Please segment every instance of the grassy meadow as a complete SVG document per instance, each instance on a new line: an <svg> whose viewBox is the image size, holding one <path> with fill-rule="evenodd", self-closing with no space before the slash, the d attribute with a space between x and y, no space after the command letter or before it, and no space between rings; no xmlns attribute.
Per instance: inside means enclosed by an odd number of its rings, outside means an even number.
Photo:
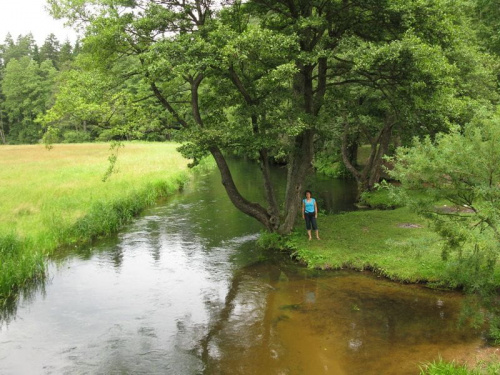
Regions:
<svg viewBox="0 0 500 375"><path fill-rule="evenodd" d="M53 149L48 150L42 145L0 146L0 269L0 299L5 297L32 278L43 277L46 257L62 246L87 242L97 237L112 233L147 206L153 204L159 198L177 190L187 180L187 161L176 151L177 143L126 143L124 147L119 149L115 169L106 182L101 181L110 165L108 159L111 153L109 144L88 144L54 145Z"/></svg>

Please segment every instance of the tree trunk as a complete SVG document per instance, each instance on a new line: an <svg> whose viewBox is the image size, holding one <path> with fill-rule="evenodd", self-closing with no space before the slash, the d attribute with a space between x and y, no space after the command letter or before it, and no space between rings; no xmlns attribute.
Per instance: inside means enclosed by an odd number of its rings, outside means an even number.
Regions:
<svg viewBox="0 0 500 375"><path fill-rule="evenodd" d="M274 231L274 227L271 222L271 216L264 207L257 203L251 202L245 199L240 193L235 184L231 173L224 156L218 147L212 146L210 151L215 160L221 175L223 185L230 199L234 206L244 213L256 219L263 224L268 231Z"/></svg>
<svg viewBox="0 0 500 375"><path fill-rule="evenodd" d="M369 176L367 187L368 190L373 190L376 183L378 183L380 180L382 172L383 157L387 154L392 134L393 124L387 124L382 131L377 152L373 162Z"/></svg>
<svg viewBox="0 0 500 375"><path fill-rule="evenodd" d="M264 182L264 188L267 204L268 202L268 213L270 217L270 223L273 227L273 231L279 229L280 219L279 205L277 201L275 191L272 183L268 152L265 148L259 151L260 157L260 165L263 178Z"/></svg>
<svg viewBox="0 0 500 375"><path fill-rule="evenodd" d="M354 136L349 137L346 151L347 153L347 157L351 164L356 168L358 167L358 160L359 138L359 134L355 134Z"/></svg>
<svg viewBox="0 0 500 375"><path fill-rule="evenodd" d="M307 130L297 137L294 150L289 157L287 183L285 199L284 205L285 209L285 217L278 231L280 234L289 234L293 228L299 212L301 199L303 194L303 184L305 180L312 171L312 164L314 153L314 143L313 145L314 134L312 130Z"/></svg>
<svg viewBox="0 0 500 375"><path fill-rule="evenodd" d="M395 123L390 117L383 128L375 139L371 140L371 149L369 158L366 164L360 172L349 158L348 146L349 146L347 130L347 123L345 126L341 149L343 162L355 178L358 186L358 200L363 192L373 190L375 184L379 182L382 170L382 166L383 158L387 153L390 143L392 134L392 130Z"/></svg>
<svg viewBox="0 0 500 375"><path fill-rule="evenodd" d="M287 234L291 232L295 224L299 212L301 199L303 194L303 189L304 181L313 170L312 165L314 154L314 130L311 128L305 130L294 139L293 148L289 156L288 166L287 183L284 206L285 212L284 220L280 226L278 232L282 234ZM314 66L310 65L296 64L299 71L295 77L293 87L296 98L306 113L312 116L316 117L321 108L324 94L323 80L326 80L326 60L320 61L318 74L321 78L318 83L318 93L316 97L314 96L313 81Z"/></svg>

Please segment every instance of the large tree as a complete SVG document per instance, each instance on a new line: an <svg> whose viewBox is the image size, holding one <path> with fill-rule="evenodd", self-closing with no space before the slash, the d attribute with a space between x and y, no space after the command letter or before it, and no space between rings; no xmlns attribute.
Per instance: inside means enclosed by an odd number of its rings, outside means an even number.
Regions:
<svg viewBox="0 0 500 375"><path fill-rule="evenodd" d="M117 76L121 80L142 76L161 106L170 116L165 126L182 127L186 144L181 148L185 155L196 160L207 153L213 156L221 173L222 181L231 200L237 208L261 222L268 230L287 233L293 228L305 182L311 169L319 129L334 109L341 108L346 98L336 96L338 87L345 87L353 98L363 88L370 89L368 98L386 101L378 110L371 104L371 110L384 129L401 120L397 115L403 111L394 100L401 85L412 90L404 76L409 71L422 78L429 69L424 61L446 61L439 47L449 36L453 13L446 1L373 1L327 0L227 1L222 4L208 0L124 0L118 1L50 0L54 14L87 23L87 34L84 47L93 54L95 64L109 71L115 62L125 59L133 62ZM224 155L228 151L246 155L260 162L266 195L266 204L251 202L241 195L233 179ZM270 177L269 165L273 158L286 159L288 174L286 193L282 202L276 195ZM445 77L424 88L414 85L414 92L422 91L428 96L448 83ZM381 134L376 145L387 141Z"/></svg>

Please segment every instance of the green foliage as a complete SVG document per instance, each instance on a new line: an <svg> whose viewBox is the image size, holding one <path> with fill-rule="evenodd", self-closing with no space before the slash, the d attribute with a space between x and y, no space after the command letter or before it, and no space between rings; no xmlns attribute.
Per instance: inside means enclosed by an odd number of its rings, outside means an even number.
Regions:
<svg viewBox="0 0 500 375"><path fill-rule="evenodd" d="M442 257L449 262L447 276L453 285L481 297L480 301L474 308L485 307L489 316L491 340L499 342L498 330L500 311L500 306L497 300L498 272L498 259L500 252L500 150L498 146L500 139L500 118L497 113L489 116L487 112L482 116L478 116L464 128L454 127L449 134L438 134L433 142L429 137L422 140L414 140L413 147L399 149L394 160L396 164L391 174L403 183L399 191L400 199L405 201L414 211L431 220L434 229L445 241ZM471 317L475 310L470 309Z"/></svg>
<svg viewBox="0 0 500 375"><path fill-rule="evenodd" d="M34 143L42 138L41 127L35 121L36 117L41 114L49 107L51 98L53 84L56 71L50 62L45 62L40 65L29 57L23 57L19 60L10 60L5 69L2 85L2 92L5 98L3 105L10 121L10 129L9 134L14 142L23 143Z"/></svg>
<svg viewBox="0 0 500 375"><path fill-rule="evenodd" d="M371 191L366 191L361 194L360 201L360 205L369 207L375 209L380 209L384 210L397 208L402 206L402 204L394 199L393 194L389 190L379 186L377 190Z"/></svg>
<svg viewBox="0 0 500 375"><path fill-rule="evenodd" d="M76 52L69 41L65 42L62 47L56 37L52 34L48 36L43 46L39 49L31 34L19 36L15 42L9 33L4 43L0 45L0 132L2 143L36 143L43 137L43 129L38 120L53 104L56 91L56 78L62 68L69 69Z"/></svg>
<svg viewBox="0 0 500 375"><path fill-rule="evenodd" d="M0 306L3 306L3 301L13 293L26 286L30 283L44 277L45 273L45 269L44 254L39 250L31 251L27 248L26 243L13 233L3 235L0 234Z"/></svg>
<svg viewBox="0 0 500 375"><path fill-rule="evenodd" d="M342 161L340 156L324 151L320 152L315 154L314 164L315 170L319 173L332 178L340 178L345 179L352 178L351 173L347 169Z"/></svg>
<svg viewBox="0 0 500 375"><path fill-rule="evenodd" d="M128 196L111 201L95 202L89 209L87 214L78 220L66 231L59 233L62 235L61 242L69 242L82 244L90 242L96 238L108 236L113 233L115 233L145 208L151 206L157 202L159 198L168 196L179 190L186 181L186 175L178 175L173 179L166 181L159 180L148 184L143 190L132 193Z"/></svg>
<svg viewBox="0 0 500 375"><path fill-rule="evenodd" d="M319 150L317 167L330 174L343 175L345 171L339 163L341 140L345 134L354 144L371 143L373 158L365 173L356 174L356 166L349 169L363 187L372 187L379 179L382 156L389 153L395 135L403 142L415 134L426 134L447 129L452 119L464 117L480 102L494 100L494 76L490 60L476 47L467 12L466 0L451 6L448 0L355 2L346 7L338 0L296 8L290 1L262 2L228 2L217 8L212 3L192 0L184 2L87 1L50 0L53 15L74 20L88 20L82 60L88 63L61 85L58 101L43 123L54 126L81 126L82 122L92 127L93 139L145 139L156 133L160 138L172 135L185 143L181 151L195 163L215 149L253 159L280 160L293 165L302 161L306 166L294 169L301 173L309 167L313 152ZM272 209L262 208L275 213L281 206L269 198ZM321 154L336 156L333 163L323 162ZM305 147L316 139L315 151ZM304 179L295 172L290 178ZM158 102L149 100L152 91Z"/></svg>
<svg viewBox="0 0 500 375"><path fill-rule="evenodd" d="M449 251L457 250L462 258L475 257L479 263L467 261L474 269L486 271L494 269L499 251L500 197L500 151L498 144L500 137L500 124L498 116L490 118L480 118L463 129L455 128L448 134L439 134L434 142L428 137L423 140L415 140L412 148L403 148L398 151L395 159L397 163L391 175L402 182L401 194L403 199L417 212L432 220L435 230L446 240L448 245L443 256L447 257ZM443 207L442 202L448 203ZM476 290L475 285L470 286Z"/></svg>
<svg viewBox="0 0 500 375"><path fill-rule="evenodd" d="M497 359L493 358L491 360L481 361L474 367L472 368L465 365L459 365L453 361L451 362L446 361L441 358L439 359L421 366L420 371L420 375L497 375L500 370L500 363Z"/></svg>
<svg viewBox="0 0 500 375"><path fill-rule="evenodd" d="M482 44L483 44L491 51L496 54L500 54L500 35L498 31L500 28L500 13L497 0L477 0L471 2L471 14L476 22L476 28Z"/></svg>
<svg viewBox="0 0 500 375"><path fill-rule="evenodd" d="M110 148L111 155L108 157L109 165L102 179L103 182L106 182L115 171L116 173L116 163L118 159L118 153L120 149L121 148L125 146L120 142L112 142Z"/></svg>
<svg viewBox="0 0 500 375"><path fill-rule="evenodd" d="M16 41L13 40L11 34L7 34L4 44L0 46L1 55L3 66L6 66L10 61L15 60L19 60L25 57L28 57L38 62L37 58L37 54L35 41L32 34L30 33L26 35L19 35Z"/></svg>
<svg viewBox="0 0 500 375"><path fill-rule="evenodd" d="M459 365L454 362L448 362L440 359L425 365L421 368L420 375L482 375L479 371L469 369L466 365Z"/></svg>
<svg viewBox="0 0 500 375"><path fill-rule="evenodd" d="M490 317L489 322L488 339L496 346L500 346L500 316L494 314ZM496 369L500 370L500 363Z"/></svg>
<svg viewBox="0 0 500 375"><path fill-rule="evenodd" d="M289 245L287 241L287 238L277 233L261 232L261 233L257 241L258 246L264 249L269 250L275 250L282 251L289 250Z"/></svg>
<svg viewBox="0 0 500 375"><path fill-rule="evenodd" d="M19 255L22 249L22 243L18 240L14 234L11 234L0 237L0 256L5 258L10 257L14 257Z"/></svg>
<svg viewBox="0 0 500 375"><path fill-rule="evenodd" d="M91 141L91 136L89 132L76 130L67 130L62 133L62 139L63 137L62 143L85 143Z"/></svg>
<svg viewBox="0 0 500 375"><path fill-rule="evenodd" d="M41 47L39 53L39 62L50 61L55 67L59 66L59 61L60 43L57 39L55 35L51 33L45 40L44 44Z"/></svg>
<svg viewBox="0 0 500 375"><path fill-rule="evenodd" d="M169 137L165 129L167 125L167 117L164 112L153 106L151 96L145 83L137 79L133 79L119 83L113 81L116 76L122 74L122 70L131 66L138 68L137 60L130 58L112 70L96 68L89 63L90 55L83 53L72 63L72 69L61 72L57 81L57 97L54 104L39 120L47 129L51 127L60 129L64 142L75 143L95 140L102 141L142 139L153 141L162 141Z"/></svg>

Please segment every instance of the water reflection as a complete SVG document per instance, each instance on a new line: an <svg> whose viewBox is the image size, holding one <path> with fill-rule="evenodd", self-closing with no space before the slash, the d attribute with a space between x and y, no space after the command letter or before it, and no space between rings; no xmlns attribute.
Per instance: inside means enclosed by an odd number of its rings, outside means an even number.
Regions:
<svg viewBox="0 0 500 375"><path fill-rule="evenodd" d="M0 329L4 327L9 325L9 323L16 319L19 303L19 301L23 301L26 303L30 303L37 298L41 296L43 297L46 295L46 291L45 287L46 283L46 279L40 279L28 283L16 293L15 293L10 297L4 300L2 304L0 304Z"/></svg>
<svg viewBox="0 0 500 375"><path fill-rule="evenodd" d="M219 319L202 343L203 361L207 364L205 374L382 374L415 374L421 361L434 359L439 355L444 357L467 356L471 349L481 345L477 332L465 328L461 330L457 328L460 296L454 294L432 293L413 286L403 286L380 280L374 280L373 276L348 272L337 273L321 277L307 277L293 269L283 269L283 262L272 266L268 264L245 268L235 279L230 296Z"/></svg>

